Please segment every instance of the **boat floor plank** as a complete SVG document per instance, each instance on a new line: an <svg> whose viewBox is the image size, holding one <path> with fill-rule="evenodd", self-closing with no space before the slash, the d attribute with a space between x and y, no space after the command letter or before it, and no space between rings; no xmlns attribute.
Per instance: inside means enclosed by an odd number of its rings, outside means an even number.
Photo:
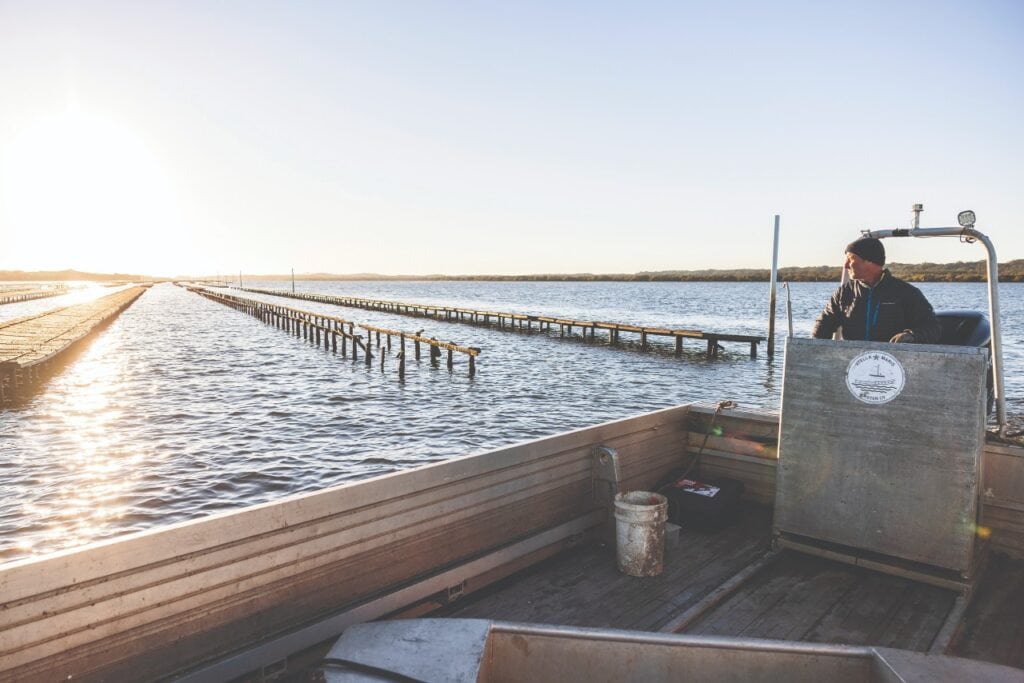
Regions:
<svg viewBox="0 0 1024 683"><path fill-rule="evenodd" d="M678 546L666 552L663 573L658 577L636 578L618 572L613 548L600 545L588 546L553 558L524 574L512 577L489 590L446 608L442 615L463 618L483 618L592 627L603 627L656 631L676 614L689 607L767 550L770 525L770 509L760 506L749 506L740 520L729 528L717 533L688 529L681 530Z"/></svg>
<svg viewBox="0 0 1024 683"><path fill-rule="evenodd" d="M831 642L847 644L868 644L922 651L926 651L941 627L946 615L951 608L956 596L949 591L923 584L903 581L875 572L863 571L863 576L807 634L805 639L814 642Z"/></svg>
<svg viewBox="0 0 1024 683"><path fill-rule="evenodd" d="M732 596L691 626L687 633L818 642L835 642L853 645L878 645L926 652L956 600L956 593L834 561L787 551L779 559L745 584Z"/></svg>
<svg viewBox="0 0 1024 683"><path fill-rule="evenodd" d="M953 655L979 659L1024 669L1024 561L1012 559L1004 554L998 553L993 555L965 615L962 635L954 644Z"/></svg>
<svg viewBox="0 0 1024 683"><path fill-rule="evenodd" d="M656 631L765 553L770 541L770 509L750 504L735 524L717 533L683 529L678 546L666 552L664 572L659 577L635 578L618 573L613 549L600 545L584 546L562 554L437 611L434 615L588 627ZM927 652L957 600L956 592L822 558L786 551L753 575L732 594L691 624L684 633L889 647ZM1024 562L1004 557L990 566L967 613L964 630L953 654L1018 667L1024 664Z"/></svg>

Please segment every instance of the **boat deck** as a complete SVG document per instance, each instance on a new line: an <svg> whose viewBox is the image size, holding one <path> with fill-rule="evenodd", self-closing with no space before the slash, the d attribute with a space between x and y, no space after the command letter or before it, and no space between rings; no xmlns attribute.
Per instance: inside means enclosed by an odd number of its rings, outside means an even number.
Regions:
<svg viewBox="0 0 1024 683"><path fill-rule="evenodd" d="M675 631L690 634L881 646L928 652L947 635L942 629L957 606L958 593L909 580L786 550L761 563L770 545L770 509L750 504L739 521L723 531L711 532L682 529L678 545L666 551L664 572L656 578L633 578L617 571L613 547L594 545L565 553L445 609L442 616L650 631ZM1024 563L997 554L991 559L959 628L950 654L1024 668ZM706 597L747 567L750 575L718 602Z"/></svg>

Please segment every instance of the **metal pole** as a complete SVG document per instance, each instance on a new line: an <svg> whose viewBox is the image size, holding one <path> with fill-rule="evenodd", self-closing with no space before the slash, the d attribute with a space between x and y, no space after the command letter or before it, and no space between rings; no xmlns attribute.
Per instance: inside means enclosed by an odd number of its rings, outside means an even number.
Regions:
<svg viewBox="0 0 1024 683"><path fill-rule="evenodd" d="M790 284L784 282L782 286L786 289L788 328L788 337L793 338L793 322L792 307L790 293Z"/></svg>
<svg viewBox="0 0 1024 683"><path fill-rule="evenodd" d="M776 296L778 262L779 230L780 216L776 214L774 218L773 254L770 281L769 308L767 352L769 357L774 357L774 336L775 330Z"/></svg>
<svg viewBox="0 0 1024 683"><path fill-rule="evenodd" d="M998 277L998 264L993 244L987 236L972 227L937 227L939 228L889 229L865 231L865 235L877 238L898 237L928 237L953 236L979 240L985 247L988 276L989 312L991 331L991 346L993 381L993 386L996 397L997 419L1001 435L1005 435L1007 424L1004 385L1001 327L999 316Z"/></svg>
<svg viewBox="0 0 1024 683"><path fill-rule="evenodd" d="M1000 436L1005 436L1007 421L1004 388L1004 379L1002 359L1002 350L1001 327L999 319L998 276L998 264L995 253L994 247L988 237L978 232L978 239L985 245L988 274L989 304L989 315L991 323L991 342L993 381L993 385L996 398L997 418Z"/></svg>
<svg viewBox="0 0 1024 683"><path fill-rule="evenodd" d="M840 288L849 281L849 276L845 262L845 254L844 256L844 262L841 268ZM833 333L832 340L843 340L842 332L842 328L841 326Z"/></svg>

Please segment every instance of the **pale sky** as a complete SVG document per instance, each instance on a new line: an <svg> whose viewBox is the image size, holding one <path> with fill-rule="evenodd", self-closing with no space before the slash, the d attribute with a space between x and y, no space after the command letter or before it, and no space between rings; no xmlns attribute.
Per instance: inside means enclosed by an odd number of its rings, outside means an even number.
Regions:
<svg viewBox="0 0 1024 683"><path fill-rule="evenodd" d="M839 265L843 247L863 228L909 227L912 203L924 203L923 226L955 226L958 210L973 208L1004 262L1024 255L1024 2L428 2L0 2L0 269L119 271L160 275L312 272L410 274L600 272L770 266L772 215L782 215L781 265ZM979 260L984 250L948 240L888 241L889 259L900 262Z"/></svg>

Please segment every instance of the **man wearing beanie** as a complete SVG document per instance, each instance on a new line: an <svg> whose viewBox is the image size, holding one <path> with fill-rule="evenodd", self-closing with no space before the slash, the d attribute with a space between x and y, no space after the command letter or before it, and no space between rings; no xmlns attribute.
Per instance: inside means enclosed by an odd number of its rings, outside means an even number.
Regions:
<svg viewBox="0 0 1024 683"><path fill-rule="evenodd" d="M884 267L885 253L881 240L865 236L847 245L845 265L850 279L838 288L815 321L813 332L814 338L829 339L840 328L844 339L920 343L937 343L941 329L932 307L919 289L895 277Z"/></svg>

